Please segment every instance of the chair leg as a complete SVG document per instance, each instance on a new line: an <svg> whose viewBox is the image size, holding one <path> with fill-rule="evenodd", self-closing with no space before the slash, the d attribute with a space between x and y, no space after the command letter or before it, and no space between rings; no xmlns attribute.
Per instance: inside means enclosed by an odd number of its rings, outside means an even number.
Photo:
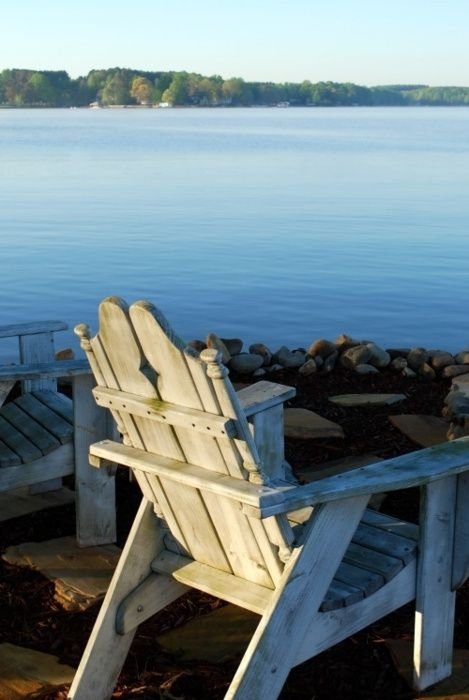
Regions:
<svg viewBox="0 0 469 700"><path fill-rule="evenodd" d="M449 676L452 671L452 664L455 600L455 593L452 588L453 543L456 506L456 477L449 477L426 485L423 490L420 522L421 523L416 599L414 655L414 686L420 690L428 687Z"/></svg>
<svg viewBox="0 0 469 700"><path fill-rule="evenodd" d="M77 541L80 547L93 546L115 542L116 532L115 478L109 474L106 468L97 469L89 466L89 448L92 443L108 437L108 416L106 410L96 405L92 392L95 382L93 375L82 375L74 378L73 392L74 398L74 445Z"/></svg>
<svg viewBox="0 0 469 700"><path fill-rule="evenodd" d="M359 522L368 501L368 496L361 496L317 506L305 528L303 541L292 553L268 609L263 616L224 699L237 699L267 698L274 700L279 694L292 667L312 618L319 608Z"/></svg>
<svg viewBox="0 0 469 700"><path fill-rule="evenodd" d="M68 698L75 700L105 700L111 696L136 631L136 626L124 635L116 633L116 614L121 603L151 572L150 563L163 548L162 537L162 529L149 501L143 499L100 611L69 692ZM170 596L167 589L162 593L160 609L186 591L186 587L174 582L174 588ZM157 612L157 605L153 601L153 612Z"/></svg>

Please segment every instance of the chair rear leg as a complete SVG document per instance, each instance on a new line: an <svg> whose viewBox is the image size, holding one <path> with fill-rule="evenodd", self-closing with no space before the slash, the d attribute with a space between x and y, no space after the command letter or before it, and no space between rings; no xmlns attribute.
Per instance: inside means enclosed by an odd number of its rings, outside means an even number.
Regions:
<svg viewBox="0 0 469 700"><path fill-rule="evenodd" d="M151 572L150 563L163 547L161 527L150 502L143 499L126 544L121 556L69 692L68 698L75 700L105 700L111 696L136 631L136 626L124 635L116 633L116 614L121 603ZM163 592L160 609L187 590L175 582L173 592L170 597L167 590ZM157 605L153 605L153 612L156 612Z"/></svg>
<svg viewBox="0 0 469 700"><path fill-rule="evenodd" d="M426 485L423 490L420 520L421 524L416 597L414 656L414 686L421 691L452 674L453 641L455 606L455 593L452 588L453 543L456 506L456 477L449 477Z"/></svg>

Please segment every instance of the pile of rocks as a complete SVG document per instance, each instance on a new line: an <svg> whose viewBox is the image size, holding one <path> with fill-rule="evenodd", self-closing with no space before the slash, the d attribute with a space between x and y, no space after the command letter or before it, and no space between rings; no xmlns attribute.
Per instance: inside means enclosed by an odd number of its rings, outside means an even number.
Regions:
<svg viewBox="0 0 469 700"><path fill-rule="evenodd" d="M239 339L224 339L210 332L205 342L193 339L188 344L199 352L207 347L218 349L222 354L224 363L236 373L255 376L262 376L267 373L287 368L297 368L301 374L307 376L316 372L329 373L336 367L344 367L361 374L377 373L384 368L389 368L408 377L420 376L427 379L455 377L469 372L469 350L464 350L454 355L444 350L428 350L420 347L383 349L373 342L356 340L347 335L341 335L334 341L319 339L313 342L308 349L303 348L291 349L283 345L277 351L271 351L264 343L256 343L249 346L248 352L243 352L243 341Z"/></svg>

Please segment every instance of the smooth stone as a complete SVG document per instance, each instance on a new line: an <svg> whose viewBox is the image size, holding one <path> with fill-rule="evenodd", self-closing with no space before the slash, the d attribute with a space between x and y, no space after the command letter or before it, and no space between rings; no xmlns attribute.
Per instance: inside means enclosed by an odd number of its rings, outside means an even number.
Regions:
<svg viewBox="0 0 469 700"><path fill-rule="evenodd" d="M412 441L423 447L429 447L447 441L448 424L444 419L431 415L401 414L399 415L393 415L389 416L389 421L402 433Z"/></svg>
<svg viewBox="0 0 469 700"><path fill-rule="evenodd" d="M209 333L207 337L206 342L208 348L215 349L222 353L222 361L226 366L230 361L231 355L222 339L213 333Z"/></svg>
<svg viewBox="0 0 469 700"><path fill-rule="evenodd" d="M340 334L336 339L334 344L339 351L343 352L355 346L361 345L362 341L357 340L346 334Z"/></svg>
<svg viewBox="0 0 469 700"><path fill-rule="evenodd" d="M3 642L0 646L0 699L5 700L22 700L26 698L41 697L46 693L52 693L54 689L72 682L76 669L59 662L58 657L42 652Z"/></svg>
<svg viewBox="0 0 469 700"><path fill-rule="evenodd" d="M401 371L407 367L407 360L403 357L397 357L392 360L390 364L391 368L397 371Z"/></svg>
<svg viewBox="0 0 469 700"><path fill-rule="evenodd" d="M469 370L466 374L460 375L452 380L452 386L466 393L469 393Z"/></svg>
<svg viewBox="0 0 469 700"><path fill-rule="evenodd" d="M455 355L455 359L458 364L469 364L469 351L465 350L460 352Z"/></svg>
<svg viewBox="0 0 469 700"><path fill-rule="evenodd" d="M330 355L322 361L322 365L318 364L317 366L321 368L321 372L325 374L330 373L336 366L339 355L338 350ZM319 356L316 360L317 363L319 360L323 360Z"/></svg>
<svg viewBox="0 0 469 700"><path fill-rule="evenodd" d="M307 409L299 408L286 408L284 411L284 433L286 437L308 439L331 438L344 438L344 432L341 426Z"/></svg>
<svg viewBox="0 0 469 700"><path fill-rule="evenodd" d="M306 359L306 353L299 351L290 351L286 346L282 346L280 349L275 352L272 359L277 363L281 365L286 368L297 368L304 364Z"/></svg>
<svg viewBox="0 0 469 700"><path fill-rule="evenodd" d="M283 366L277 363L273 364L269 367L267 369L268 372L276 372L281 371L284 369Z"/></svg>
<svg viewBox="0 0 469 700"><path fill-rule="evenodd" d="M232 604L228 604L207 614L196 617L184 625L165 632L157 637L156 641L167 651L173 653L177 658L185 661L190 660L204 661L210 663L223 663L235 658L242 656L259 622L259 616Z"/></svg>
<svg viewBox="0 0 469 700"><path fill-rule="evenodd" d="M416 376L416 372L409 367L407 366L403 368L402 373L405 376L409 378L415 378Z"/></svg>
<svg viewBox="0 0 469 700"><path fill-rule="evenodd" d="M434 369L426 362L417 369L417 374L427 379L431 380L436 378L436 373Z"/></svg>
<svg viewBox="0 0 469 700"><path fill-rule="evenodd" d="M448 366L455 365L456 361L454 357L449 353L445 351L437 351L431 354L430 363L432 367L436 370L443 369Z"/></svg>
<svg viewBox="0 0 469 700"><path fill-rule="evenodd" d="M357 365L364 364L368 364L369 360L371 356L371 350L367 345L361 344L350 348L341 354L341 364L345 367L350 369L354 369Z"/></svg>
<svg viewBox="0 0 469 700"><path fill-rule="evenodd" d="M204 341L196 339L195 339L188 341L187 345L194 350L199 353L208 347Z"/></svg>
<svg viewBox="0 0 469 700"><path fill-rule="evenodd" d="M263 359L260 355L248 353L242 353L232 357L229 363L229 368L240 374L251 374L263 365Z"/></svg>
<svg viewBox="0 0 469 700"><path fill-rule="evenodd" d="M371 405L379 406L392 405L408 398L403 394L365 394L346 394L329 397L329 401L345 407L357 407Z"/></svg>
<svg viewBox="0 0 469 700"><path fill-rule="evenodd" d="M75 354L72 348L65 348L55 352L55 360L59 361L66 360L71 360L75 359Z"/></svg>
<svg viewBox="0 0 469 700"><path fill-rule="evenodd" d="M231 338L227 339L225 338L221 338L222 341L230 354L231 355L236 355L242 353L243 342L240 338Z"/></svg>
<svg viewBox="0 0 469 700"><path fill-rule="evenodd" d="M256 343L249 346L249 352L253 354L257 354L263 357L263 362L264 366L270 366L272 359L272 353L266 345L262 343Z"/></svg>
<svg viewBox="0 0 469 700"><path fill-rule="evenodd" d="M368 364L360 364L355 367L355 372L362 375L373 374L379 373L379 370L374 365Z"/></svg>
<svg viewBox="0 0 469 700"><path fill-rule="evenodd" d="M317 368L321 368L324 364L326 360L319 355L318 355L313 358ZM338 353L336 350L333 354L335 357L335 361L338 355Z"/></svg>
<svg viewBox="0 0 469 700"><path fill-rule="evenodd" d="M371 353L370 358L369 356L368 364L372 365L379 368L384 368L388 366L391 362L391 358L388 352L378 346L374 343L367 343L367 347L368 347Z"/></svg>
<svg viewBox="0 0 469 700"><path fill-rule="evenodd" d="M335 343L332 342L325 339L318 339L311 344L306 353L312 357L319 356L323 358L326 358L337 350Z"/></svg>
<svg viewBox="0 0 469 700"><path fill-rule="evenodd" d="M316 373L318 368L314 358L312 358L308 360L298 369L299 373L303 376L309 376L312 374Z"/></svg>
<svg viewBox="0 0 469 700"><path fill-rule="evenodd" d="M390 355L391 359L395 359L398 357L402 357L406 358L409 353L411 349L409 348L386 348L386 352Z"/></svg>
<svg viewBox="0 0 469 700"><path fill-rule="evenodd" d="M468 370L467 366L458 364L460 365L451 365L445 366L442 372L442 376L446 378L450 378L455 377L461 375L467 374Z"/></svg>
<svg viewBox="0 0 469 700"><path fill-rule="evenodd" d="M55 589L55 597L67 611L78 611L86 609L97 600L103 598L105 594L121 552L115 545L103 545L95 547L78 548L75 537L64 537L37 543L32 542L9 547L2 556L5 561L20 566L27 566L39 571L48 578L54 581Z"/></svg>
<svg viewBox="0 0 469 700"><path fill-rule="evenodd" d="M254 371L252 376L255 377L259 377L263 376L268 373L267 372L265 368L263 367L260 368Z"/></svg>
<svg viewBox="0 0 469 700"><path fill-rule="evenodd" d="M416 371L425 363L428 361L428 352L423 348L412 348L409 352L406 359L410 368Z"/></svg>

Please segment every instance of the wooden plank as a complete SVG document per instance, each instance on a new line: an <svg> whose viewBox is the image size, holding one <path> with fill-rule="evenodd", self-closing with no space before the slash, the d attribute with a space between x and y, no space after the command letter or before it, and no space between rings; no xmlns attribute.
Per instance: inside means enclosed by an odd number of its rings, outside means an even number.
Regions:
<svg viewBox="0 0 469 700"><path fill-rule="evenodd" d="M400 559L374 551L352 542L349 546L344 556L344 561L361 567L369 571L375 572L384 577L387 582L391 579L404 567L403 563Z"/></svg>
<svg viewBox="0 0 469 700"><path fill-rule="evenodd" d="M5 404L1 409L1 415L20 432L26 436L44 455L48 454L60 446L60 441L41 425L20 407L22 397L18 397L15 401Z"/></svg>
<svg viewBox="0 0 469 700"><path fill-rule="evenodd" d="M73 426L67 421L62 418L31 394L24 394L14 401L20 408L44 428L48 431L63 444L73 439Z"/></svg>
<svg viewBox="0 0 469 700"><path fill-rule="evenodd" d="M223 572L201 563L165 551L152 561L151 567L153 571L170 575L178 581L202 591L221 598L256 613L262 614L265 610L272 595L272 590L245 580L232 574Z"/></svg>
<svg viewBox="0 0 469 700"><path fill-rule="evenodd" d="M74 421L73 403L72 400L63 394L55 391L43 390L39 392L33 391L32 395L62 418L72 425Z"/></svg>
<svg viewBox="0 0 469 700"><path fill-rule="evenodd" d="M378 590L385 584L385 580L383 576L375 572L364 569L347 562L343 561L339 566L333 579L354 586L362 591L364 598L374 593Z"/></svg>
<svg viewBox="0 0 469 700"><path fill-rule="evenodd" d="M10 423L3 417L0 410L0 440L11 450L20 457L21 462L24 463L38 458L42 456L42 452ZM3 466L3 463L0 455L0 466Z"/></svg>
<svg viewBox="0 0 469 700"><path fill-rule="evenodd" d="M358 602L364 598L363 591L356 587L347 583L342 582L334 578L330 585L328 590L320 607L320 611L326 611L335 610L346 605L352 605Z"/></svg>
<svg viewBox="0 0 469 700"><path fill-rule="evenodd" d="M262 495L259 513L252 512L253 517L263 517L296 510L305 506L337 500L350 495L363 495L403 489L430 483L450 474L455 475L469 470L469 437L464 437L453 441L390 459L302 486L284 490L281 504L278 499L278 493Z"/></svg>
<svg viewBox="0 0 469 700"><path fill-rule="evenodd" d="M8 365L0 367L0 380L12 380L17 381L25 379L30 380L34 380L44 378L51 378L70 377L83 374L90 374L90 368L87 360L61 360L57 361L34 363L25 363L18 365Z"/></svg>
<svg viewBox="0 0 469 700"><path fill-rule="evenodd" d="M73 446L71 442L70 444L62 445L51 453L36 460L28 464L19 464L19 466L5 466L0 469L0 491L6 491L36 484L52 479L60 478L74 473Z"/></svg>
<svg viewBox="0 0 469 700"><path fill-rule="evenodd" d="M455 603L455 592L451 590L454 529L456 505L456 478L452 476L427 485L423 490L421 501L421 515L420 552L418 560L414 646L414 686L420 690L434 684L451 674L452 664Z"/></svg>
<svg viewBox="0 0 469 700"><path fill-rule="evenodd" d="M456 510L453 563L452 580L452 590L455 590L464 584L469 575L469 515L467 505L469 501L469 475L467 472L457 477L457 493Z"/></svg>
<svg viewBox="0 0 469 700"><path fill-rule="evenodd" d="M365 510L361 522L378 527L390 532L404 536L404 537L418 541L419 535L419 528L416 524L407 522L401 519L393 517L378 511L369 508Z"/></svg>
<svg viewBox="0 0 469 700"><path fill-rule="evenodd" d="M283 404L279 403L261 412L254 413L250 418L250 422L252 422L254 439L264 471L270 480L285 479L284 456L284 429Z"/></svg>
<svg viewBox="0 0 469 700"><path fill-rule="evenodd" d="M1 469L12 466L21 465L21 460L19 456L15 453L4 443L0 439L0 465Z"/></svg>
<svg viewBox="0 0 469 700"><path fill-rule="evenodd" d="M205 434L209 433L211 437L234 437L237 433L235 422L222 416L215 415L199 410L156 399L143 398L139 396L107 388L97 387L92 391L97 403L101 406L162 422L168 425L177 426L198 431Z"/></svg>
<svg viewBox="0 0 469 700"><path fill-rule="evenodd" d="M148 453L146 451L120 444L109 440L105 440L94 444L90 448L90 454L105 461L109 461L136 469L180 483L251 505L256 505L259 501L260 496L267 491L275 491L267 487L258 485L222 474L214 473L197 466Z"/></svg>
<svg viewBox="0 0 469 700"><path fill-rule="evenodd" d="M272 407L283 403L296 395L296 389L293 387L274 383L262 380L242 389L237 392L238 399L246 417L252 416L259 412L262 412Z"/></svg>
<svg viewBox="0 0 469 700"><path fill-rule="evenodd" d="M68 325L61 321L38 321L16 324L4 325L0 326L0 338L46 333L50 333L68 329Z"/></svg>
<svg viewBox="0 0 469 700"><path fill-rule="evenodd" d="M50 362L54 361L54 343L53 332L45 332L40 334L19 336L20 360L22 364ZM57 390L57 385L56 380L43 376L32 379L22 379L23 392L29 392L35 389L46 389Z"/></svg>
<svg viewBox="0 0 469 700"><path fill-rule="evenodd" d="M352 542L381 553L390 555L401 560L405 565L416 556L416 544L415 540L410 540L406 538L373 526L362 523L358 527L352 539Z"/></svg>

